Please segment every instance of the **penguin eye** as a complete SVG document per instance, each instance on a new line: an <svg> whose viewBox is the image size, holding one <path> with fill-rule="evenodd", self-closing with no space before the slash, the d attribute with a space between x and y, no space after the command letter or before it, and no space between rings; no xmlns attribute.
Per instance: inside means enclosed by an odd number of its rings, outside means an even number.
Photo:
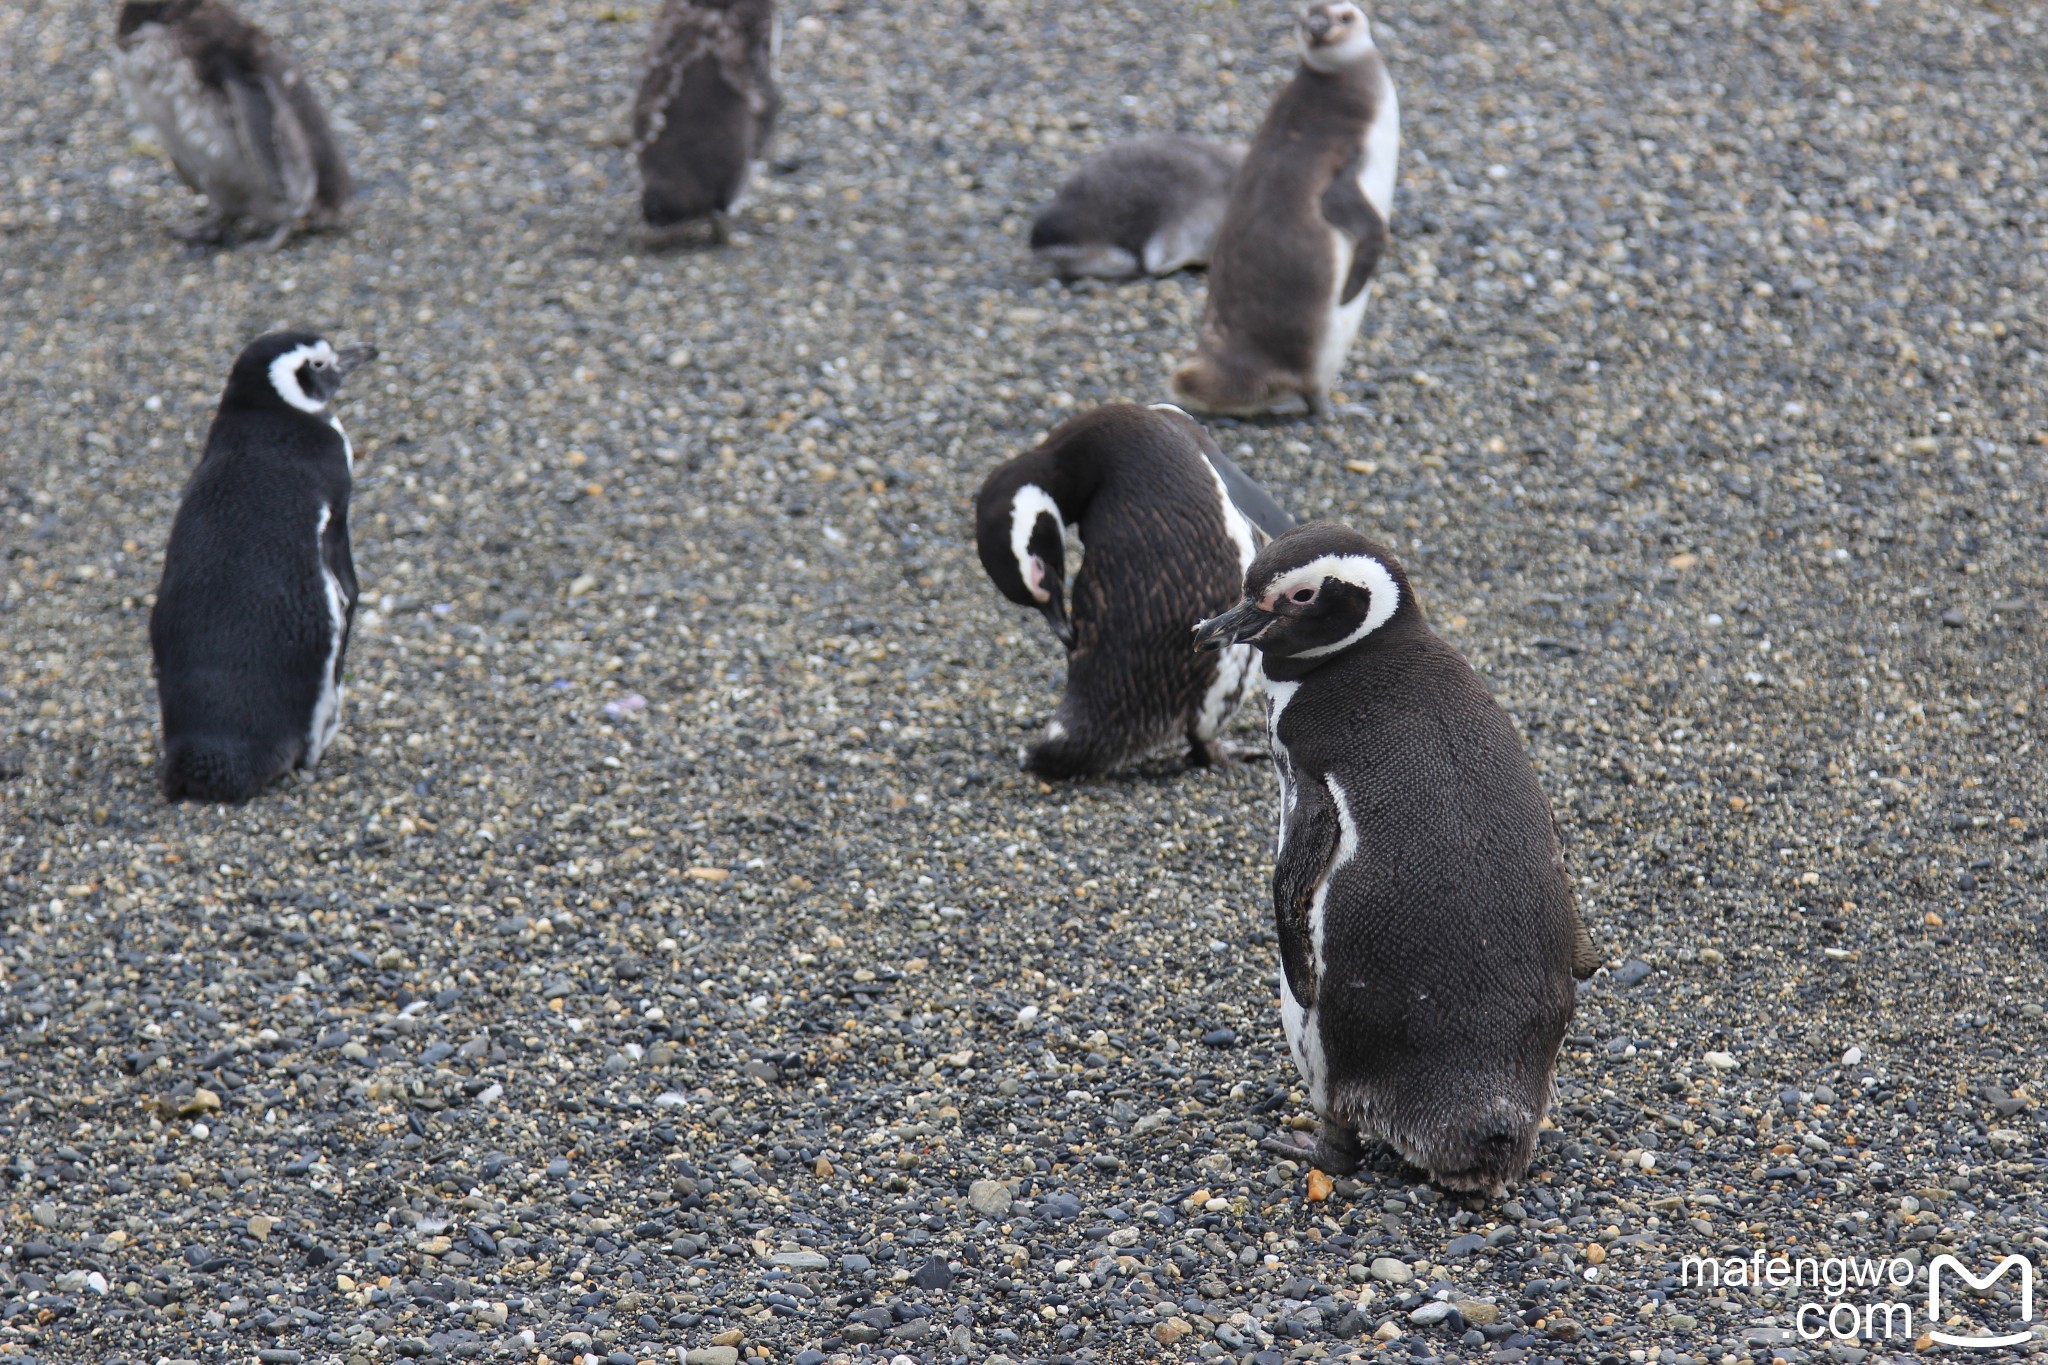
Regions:
<svg viewBox="0 0 2048 1365"><path fill-rule="evenodd" d="M1291 600L1297 603L1307 603L1313 600L1316 594L1314 589L1310 587L1303 587L1294 591L1291 595Z"/></svg>

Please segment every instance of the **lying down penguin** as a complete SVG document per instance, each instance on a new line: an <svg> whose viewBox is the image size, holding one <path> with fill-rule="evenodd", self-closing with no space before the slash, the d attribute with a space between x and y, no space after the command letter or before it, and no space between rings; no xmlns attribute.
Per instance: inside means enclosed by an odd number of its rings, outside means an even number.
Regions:
<svg viewBox="0 0 2048 1365"><path fill-rule="evenodd" d="M1251 646L1261 653L1270 703L1269 734L1282 792L1273 899L1281 957L1281 1014L1293 1056L1322 1124L1313 1148L1269 1138L1264 1147L1342 1175L1360 1164L1359 1133L1378 1136L1444 1187L1498 1193L1527 1171L1552 1094L1558 1050L1574 1006L1574 979L1590 976L1598 962L1566 874L1551 810L1513 724L1466 660L1431 629L1402 567L1385 548L1337 523L1311 522L1276 538L1249 566L1240 604L1197 627L1197 640L1211 649Z"/></svg>
<svg viewBox="0 0 2048 1365"><path fill-rule="evenodd" d="M1208 765L1227 757L1219 735L1256 675L1252 650L1238 646L1207 654L1190 649L1188 632L1195 623L1228 607L1262 540L1292 526L1292 519L1218 450L1201 426L1174 406L1119 403L1097 407L1063 422L1036 448L995 468L979 491L976 546L988 575L1009 600L1042 611L1068 654L1067 682L1057 712L1026 756L1025 768L1050 779L1108 772L1173 746L1185 744L1191 763ZM1086 553L1069 595L1064 573L1067 526L1076 526Z"/></svg>

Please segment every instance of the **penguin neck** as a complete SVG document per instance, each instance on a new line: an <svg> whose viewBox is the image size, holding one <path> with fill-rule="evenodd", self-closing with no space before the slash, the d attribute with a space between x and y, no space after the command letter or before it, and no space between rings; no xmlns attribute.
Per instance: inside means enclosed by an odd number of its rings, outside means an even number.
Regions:
<svg viewBox="0 0 2048 1365"><path fill-rule="evenodd" d="M1101 483L1101 472L1097 462L1089 458L1073 443L1066 443L1050 449L1041 448L1020 459L1024 481L1042 488L1058 507L1062 521L1069 526L1079 526Z"/></svg>
<svg viewBox="0 0 2048 1365"><path fill-rule="evenodd" d="M1297 682L1330 665L1373 656L1390 656L1434 635L1412 599L1403 602L1394 617L1351 646L1335 654L1312 657L1262 655L1262 668L1266 677L1276 682Z"/></svg>

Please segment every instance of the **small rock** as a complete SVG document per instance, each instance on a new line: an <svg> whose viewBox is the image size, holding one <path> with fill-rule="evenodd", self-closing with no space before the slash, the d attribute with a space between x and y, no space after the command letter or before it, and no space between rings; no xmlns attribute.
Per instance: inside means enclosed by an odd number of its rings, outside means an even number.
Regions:
<svg viewBox="0 0 2048 1365"><path fill-rule="evenodd" d="M737 1365L739 1358L739 1350L733 1345L713 1345L689 1350L685 1356L685 1365Z"/></svg>
<svg viewBox="0 0 2048 1365"><path fill-rule="evenodd" d="M920 1288L933 1292L949 1288L955 1279L954 1274L944 1259L935 1256L928 1259L915 1273L912 1281Z"/></svg>
<svg viewBox="0 0 2048 1365"><path fill-rule="evenodd" d="M1447 1244L1445 1253L1446 1257L1455 1258L1462 1257L1480 1249L1485 1245L1485 1238L1479 1234L1467 1233L1454 1238Z"/></svg>
<svg viewBox="0 0 2048 1365"><path fill-rule="evenodd" d="M1457 1305L1467 1324L1473 1327L1491 1326L1500 1320L1500 1306L1490 1300L1458 1300Z"/></svg>
<svg viewBox="0 0 2048 1365"><path fill-rule="evenodd" d="M1431 1327L1443 1323L1457 1311L1452 1303L1444 1301L1435 1301L1426 1303L1409 1314L1408 1321L1413 1325L1420 1327Z"/></svg>
<svg viewBox="0 0 2048 1365"><path fill-rule="evenodd" d="M1154 1336L1163 1345L1170 1347L1193 1332L1193 1326L1185 1319L1175 1316L1157 1324L1154 1329Z"/></svg>
<svg viewBox="0 0 2048 1365"><path fill-rule="evenodd" d="M267 1215L258 1214L248 1217L247 1228L250 1235L259 1241L267 1240L275 1225L275 1219Z"/></svg>
<svg viewBox="0 0 2048 1365"><path fill-rule="evenodd" d="M1323 1202L1329 1198L1334 1189L1334 1182L1331 1177L1320 1170L1311 1168L1306 1179L1306 1198L1308 1202Z"/></svg>
<svg viewBox="0 0 2048 1365"><path fill-rule="evenodd" d="M1551 1339L1563 1342L1572 1342L1577 1340L1583 1331L1578 1321L1568 1318L1549 1319L1544 1328L1544 1334Z"/></svg>
<svg viewBox="0 0 2048 1365"><path fill-rule="evenodd" d="M1412 1269L1399 1259L1389 1256L1376 1257L1371 1263L1370 1271L1373 1278L1384 1283L1403 1285L1410 1283L1414 1277Z"/></svg>
<svg viewBox="0 0 2048 1365"><path fill-rule="evenodd" d="M1725 1051L1712 1051L1705 1054L1703 1059L1707 1066L1718 1072L1725 1072L1737 1069L1741 1064L1738 1058Z"/></svg>
<svg viewBox="0 0 2048 1365"><path fill-rule="evenodd" d="M968 1194L968 1203L976 1212L993 1219L1001 1218L1008 1214L1013 1202L1013 1197L1007 1185L1000 1181L984 1179L972 1182Z"/></svg>
<svg viewBox="0 0 2048 1365"><path fill-rule="evenodd" d="M1612 979L1616 984L1625 988L1632 987L1640 984L1652 974L1652 969L1649 964L1638 959L1631 959L1613 973Z"/></svg>
<svg viewBox="0 0 2048 1365"><path fill-rule="evenodd" d="M828 1269L830 1263L827 1257L814 1251L778 1252L770 1257L771 1265L797 1271L812 1271Z"/></svg>
<svg viewBox="0 0 2048 1365"><path fill-rule="evenodd" d="M1200 1040L1205 1046L1220 1048L1232 1046L1237 1040L1237 1035L1234 1030L1226 1027L1220 1027L1203 1032Z"/></svg>

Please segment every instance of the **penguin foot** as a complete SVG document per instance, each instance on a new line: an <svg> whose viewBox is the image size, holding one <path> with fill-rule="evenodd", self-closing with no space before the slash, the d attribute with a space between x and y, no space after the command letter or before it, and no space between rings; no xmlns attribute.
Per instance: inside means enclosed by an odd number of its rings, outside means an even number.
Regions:
<svg viewBox="0 0 2048 1365"><path fill-rule="evenodd" d="M1265 748L1255 745L1242 745L1220 738L1207 740L1191 739L1188 759L1190 766L1226 769L1238 763L1259 761L1271 757Z"/></svg>
<svg viewBox="0 0 2048 1365"><path fill-rule="evenodd" d="M170 233L177 239L191 245L200 246L220 246L228 241L232 226L226 218L208 216L191 223L172 228Z"/></svg>
<svg viewBox="0 0 2048 1365"><path fill-rule="evenodd" d="M267 237L249 243L252 249L266 254L276 252L289 242L296 229L296 224L287 223L280 226Z"/></svg>
<svg viewBox="0 0 2048 1365"><path fill-rule="evenodd" d="M713 240L717 245L722 247L730 245L732 238L732 229L729 215L722 212L712 213L710 220Z"/></svg>
<svg viewBox="0 0 2048 1365"><path fill-rule="evenodd" d="M1298 1161L1307 1160L1316 1168L1331 1176L1348 1176L1359 1168L1363 1161L1362 1147L1354 1131L1324 1119L1317 1139L1312 1143L1297 1141L1291 1138L1268 1137L1260 1142L1259 1149Z"/></svg>

